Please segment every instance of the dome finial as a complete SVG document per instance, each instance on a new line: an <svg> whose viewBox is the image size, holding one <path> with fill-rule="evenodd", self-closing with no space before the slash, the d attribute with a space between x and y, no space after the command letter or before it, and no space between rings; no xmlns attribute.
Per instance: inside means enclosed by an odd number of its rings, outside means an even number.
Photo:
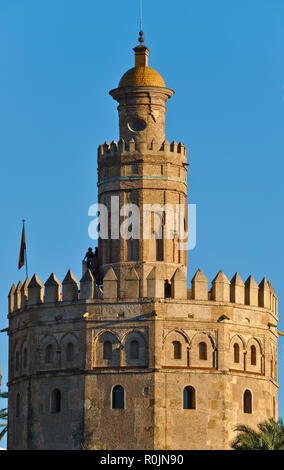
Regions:
<svg viewBox="0 0 284 470"><path fill-rule="evenodd" d="M138 40L140 43L144 43L144 34L142 30L142 23L141 25L141 29L139 33L139 36Z"/></svg>

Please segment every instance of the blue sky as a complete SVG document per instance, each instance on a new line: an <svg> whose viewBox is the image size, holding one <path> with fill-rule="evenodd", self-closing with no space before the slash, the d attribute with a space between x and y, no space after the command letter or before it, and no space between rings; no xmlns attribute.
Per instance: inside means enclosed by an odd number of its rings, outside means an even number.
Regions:
<svg viewBox="0 0 284 470"><path fill-rule="evenodd" d="M280 330L284 331L284 321L281 311L284 295L283 272L283 201L284 141L283 137L284 89L283 43L284 39L284 0L178 0L144 0L144 19L145 43L151 50L150 65L161 73L168 87L177 92L167 104L167 140L182 141L188 147L190 161L189 202L197 204L197 247L189 254L189 274L190 280L199 267L211 281L221 268L230 279L237 270L245 281L251 273L259 284L264 275L271 281L279 297ZM122 74L133 66L133 48L137 43L139 24L139 0L129 0L101 2L92 0L0 0L0 110L1 202L0 329L7 327L7 294L12 283L24 278L24 269L17 271L22 217L27 220L27 243L30 278L35 271L44 283L53 272L62 281L69 267L80 280L81 260L90 243L88 236L88 207L97 201L96 158L97 147L105 141L118 140L118 124L116 104L107 92L116 87ZM284 416L284 338L279 338L279 414ZM7 374L7 339L3 333L0 339L0 358L3 377L2 390L6 390Z"/></svg>

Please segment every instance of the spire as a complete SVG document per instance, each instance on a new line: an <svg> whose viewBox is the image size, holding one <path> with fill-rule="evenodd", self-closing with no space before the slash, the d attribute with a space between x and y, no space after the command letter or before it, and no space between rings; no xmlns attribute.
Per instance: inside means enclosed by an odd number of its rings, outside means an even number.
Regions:
<svg viewBox="0 0 284 470"><path fill-rule="evenodd" d="M145 42L144 41L144 36L142 35L144 35L142 26L143 20L143 0L140 0L140 28L139 37L138 41L141 43Z"/></svg>
<svg viewBox="0 0 284 470"><path fill-rule="evenodd" d="M144 33L142 27L142 11L143 9L142 0L140 0L140 29L138 41L140 44L134 48L135 54L135 67L148 67L148 58L150 50L143 44L144 42Z"/></svg>

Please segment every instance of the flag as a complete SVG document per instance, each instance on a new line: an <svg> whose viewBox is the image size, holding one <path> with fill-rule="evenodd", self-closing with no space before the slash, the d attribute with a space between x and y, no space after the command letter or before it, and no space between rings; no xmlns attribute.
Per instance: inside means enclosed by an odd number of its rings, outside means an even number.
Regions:
<svg viewBox="0 0 284 470"><path fill-rule="evenodd" d="M19 259L18 265L18 269L20 269L24 266L25 262L25 253L26 249L25 234L25 228L23 224L22 234L21 243Z"/></svg>

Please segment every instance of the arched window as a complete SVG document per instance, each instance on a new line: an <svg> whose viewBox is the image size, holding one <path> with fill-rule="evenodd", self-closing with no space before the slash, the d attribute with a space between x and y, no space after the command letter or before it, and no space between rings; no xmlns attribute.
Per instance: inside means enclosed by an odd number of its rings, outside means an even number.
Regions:
<svg viewBox="0 0 284 470"><path fill-rule="evenodd" d="M121 386L115 386L112 392L112 408L115 409L124 409L124 388Z"/></svg>
<svg viewBox="0 0 284 470"><path fill-rule="evenodd" d="M103 344L103 359L107 360L111 360L112 358L112 343L109 341L105 341Z"/></svg>
<svg viewBox="0 0 284 470"><path fill-rule="evenodd" d="M55 389L52 391L51 400L51 413L59 413L61 410L61 393L59 389Z"/></svg>
<svg viewBox="0 0 284 470"><path fill-rule="evenodd" d="M247 389L244 393L244 413L248 413L251 414L252 412L252 395L250 391L248 390Z"/></svg>
<svg viewBox="0 0 284 470"><path fill-rule="evenodd" d="M181 343L178 341L173 341L173 345L174 359L181 359L182 353L181 347Z"/></svg>
<svg viewBox="0 0 284 470"><path fill-rule="evenodd" d="M74 347L73 343L69 342L66 346L66 360L69 361L73 361L74 357Z"/></svg>
<svg viewBox="0 0 284 470"><path fill-rule="evenodd" d="M139 359L139 344L137 340L132 340L130 344L130 359Z"/></svg>
<svg viewBox="0 0 284 470"><path fill-rule="evenodd" d="M234 345L234 363L239 363L240 361L240 349L238 344L236 342Z"/></svg>
<svg viewBox="0 0 284 470"><path fill-rule="evenodd" d="M253 344L251 347L251 365L256 365L256 348Z"/></svg>
<svg viewBox="0 0 284 470"><path fill-rule="evenodd" d="M195 390L193 387L189 386L188 386L184 388L183 395L183 408L186 409L195 409L196 407L196 403Z"/></svg>
<svg viewBox="0 0 284 470"><path fill-rule="evenodd" d="M16 417L19 417L20 415L20 395L18 392L16 398L16 402L15 411Z"/></svg>
<svg viewBox="0 0 284 470"><path fill-rule="evenodd" d="M27 349L25 348L23 352L23 368L25 369L27 366Z"/></svg>
<svg viewBox="0 0 284 470"><path fill-rule="evenodd" d="M20 360L19 352L17 351L16 353L15 366L17 372L19 370L19 366Z"/></svg>
<svg viewBox="0 0 284 470"><path fill-rule="evenodd" d="M199 359L202 360L207 360L207 346L205 342L201 342L200 344L199 342Z"/></svg>
<svg viewBox="0 0 284 470"><path fill-rule="evenodd" d="M47 345L45 353L45 362L48 363L52 363L53 361L53 347L50 343L49 345Z"/></svg>

